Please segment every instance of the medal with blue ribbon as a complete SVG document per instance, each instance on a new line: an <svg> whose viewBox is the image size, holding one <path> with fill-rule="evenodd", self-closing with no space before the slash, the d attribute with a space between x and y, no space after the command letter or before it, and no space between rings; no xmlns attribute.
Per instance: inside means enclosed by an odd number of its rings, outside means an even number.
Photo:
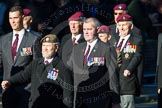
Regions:
<svg viewBox="0 0 162 108"><path fill-rule="evenodd" d="M48 71L48 73L47 78L52 80L56 80L57 79L59 70L58 70L54 68L53 69Z"/></svg>

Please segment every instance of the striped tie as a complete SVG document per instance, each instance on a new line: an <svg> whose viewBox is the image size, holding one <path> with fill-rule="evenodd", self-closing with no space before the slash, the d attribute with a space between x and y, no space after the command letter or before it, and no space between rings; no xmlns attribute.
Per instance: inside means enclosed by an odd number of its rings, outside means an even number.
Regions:
<svg viewBox="0 0 162 108"><path fill-rule="evenodd" d="M16 57L16 52L18 44L19 37L18 36L20 35L16 34L15 35L16 37L12 46L11 52L12 54L12 58L14 62L15 55Z"/></svg>
<svg viewBox="0 0 162 108"><path fill-rule="evenodd" d="M75 40L76 40L75 36L72 40L72 44L75 45Z"/></svg>
<svg viewBox="0 0 162 108"><path fill-rule="evenodd" d="M91 46L89 45L88 44L88 48L84 56L84 59L83 64L85 65L87 61L87 58L89 54Z"/></svg>
<svg viewBox="0 0 162 108"><path fill-rule="evenodd" d="M122 39L117 48L120 52L124 39Z"/></svg>

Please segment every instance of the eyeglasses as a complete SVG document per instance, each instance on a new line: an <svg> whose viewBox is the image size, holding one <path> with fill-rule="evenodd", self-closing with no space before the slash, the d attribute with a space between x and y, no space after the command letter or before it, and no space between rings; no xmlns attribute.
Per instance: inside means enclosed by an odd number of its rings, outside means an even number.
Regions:
<svg viewBox="0 0 162 108"><path fill-rule="evenodd" d="M114 13L114 15L120 15L124 13L122 13Z"/></svg>

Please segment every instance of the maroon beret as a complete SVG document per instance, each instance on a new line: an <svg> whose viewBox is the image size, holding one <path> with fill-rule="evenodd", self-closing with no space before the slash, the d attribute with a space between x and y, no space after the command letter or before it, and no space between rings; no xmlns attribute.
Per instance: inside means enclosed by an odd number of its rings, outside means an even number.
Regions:
<svg viewBox="0 0 162 108"><path fill-rule="evenodd" d="M31 14L31 10L26 8L27 9L23 9L23 12L25 16L30 16Z"/></svg>
<svg viewBox="0 0 162 108"><path fill-rule="evenodd" d="M122 14L118 16L116 20L117 22L122 21L132 21L132 17L130 15L126 14Z"/></svg>
<svg viewBox="0 0 162 108"><path fill-rule="evenodd" d="M127 8L126 4L119 4L113 7L115 8L112 9L117 10L127 10Z"/></svg>
<svg viewBox="0 0 162 108"><path fill-rule="evenodd" d="M68 21L77 20L78 21L79 20L83 20L85 18L83 13L81 11L77 11L77 12L70 16L68 20Z"/></svg>
<svg viewBox="0 0 162 108"><path fill-rule="evenodd" d="M110 27L105 25L103 25L99 27L97 32L100 33L109 33L110 31Z"/></svg>

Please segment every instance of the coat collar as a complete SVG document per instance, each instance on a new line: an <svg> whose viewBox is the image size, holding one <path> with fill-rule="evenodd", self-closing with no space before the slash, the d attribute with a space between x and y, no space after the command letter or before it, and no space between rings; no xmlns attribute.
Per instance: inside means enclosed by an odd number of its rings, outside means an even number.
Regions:
<svg viewBox="0 0 162 108"><path fill-rule="evenodd" d="M59 57L56 55L50 64L52 64L53 68L54 67L58 64L59 60ZM44 58L42 58L37 62L40 64L44 64Z"/></svg>

